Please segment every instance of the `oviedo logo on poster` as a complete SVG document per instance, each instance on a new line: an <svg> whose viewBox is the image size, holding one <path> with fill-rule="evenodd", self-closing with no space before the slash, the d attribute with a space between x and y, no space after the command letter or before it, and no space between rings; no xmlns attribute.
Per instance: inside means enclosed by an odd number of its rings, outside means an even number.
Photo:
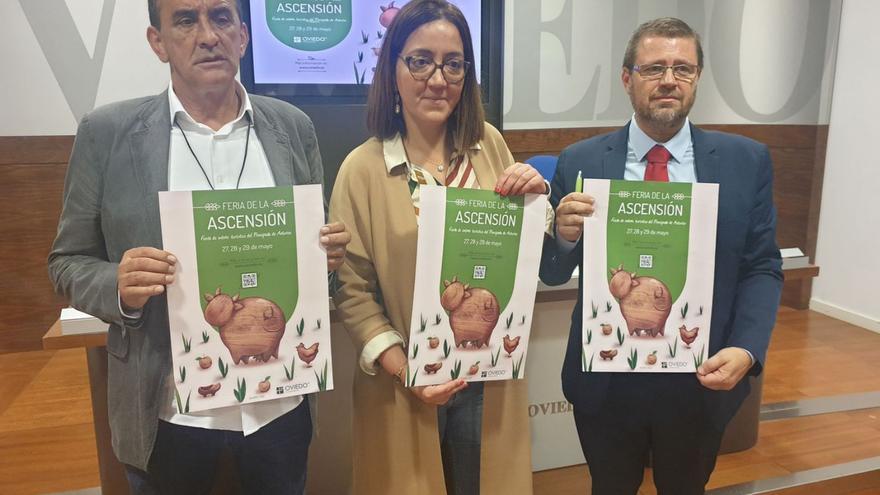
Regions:
<svg viewBox="0 0 880 495"><path fill-rule="evenodd" d="M337 45L345 39L352 27L352 7L351 0L301 0L293 2L287 2L275 0L266 0L266 18L269 29L276 39L288 46L302 51L322 51Z"/></svg>

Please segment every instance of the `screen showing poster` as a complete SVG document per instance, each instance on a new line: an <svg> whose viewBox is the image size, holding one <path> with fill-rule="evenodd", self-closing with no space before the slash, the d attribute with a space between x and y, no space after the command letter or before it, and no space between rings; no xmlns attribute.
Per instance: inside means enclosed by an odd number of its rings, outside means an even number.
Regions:
<svg viewBox="0 0 880 495"><path fill-rule="evenodd" d="M546 196L533 194L503 197L491 191L422 185L420 193L419 230L415 288L410 332L408 386L439 384L457 378L473 381L503 380L523 378L533 313L539 264L545 226Z"/></svg>
<svg viewBox="0 0 880 495"><path fill-rule="evenodd" d="M250 0L250 26L254 71L254 84L371 84L378 53L391 20L408 0ZM480 60L481 0L452 0L466 16L472 35L476 60L472 61L479 77Z"/></svg>
<svg viewBox="0 0 880 495"><path fill-rule="evenodd" d="M585 219L583 237L583 338L582 369L588 372L694 372L707 357L713 296L718 184L702 184L589 179L583 182L583 192L595 198L595 212Z"/></svg>
<svg viewBox="0 0 880 495"><path fill-rule="evenodd" d="M318 239L324 216L321 185L294 186L235 190L159 192L163 248L177 257L174 283L167 287L167 293L176 411L186 413L333 389L326 255Z"/></svg>

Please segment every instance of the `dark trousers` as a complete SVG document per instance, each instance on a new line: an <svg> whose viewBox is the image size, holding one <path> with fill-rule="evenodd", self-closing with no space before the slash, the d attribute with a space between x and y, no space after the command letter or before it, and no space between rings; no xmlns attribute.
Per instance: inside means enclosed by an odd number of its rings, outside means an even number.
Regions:
<svg viewBox="0 0 880 495"><path fill-rule="evenodd" d="M448 495L478 495L480 491L480 471L481 427L483 407L483 382L471 382L463 391L456 393L445 405L438 407L438 425L445 482Z"/></svg>
<svg viewBox="0 0 880 495"><path fill-rule="evenodd" d="M705 486L714 467L723 431L719 431L712 424L706 412L703 389L693 374L664 374L614 373L605 400L597 414L587 414L575 407L574 417L582 448L591 473L593 495L635 495L639 489L650 451L654 480L659 495L690 495L703 494Z"/></svg>
<svg viewBox="0 0 880 495"><path fill-rule="evenodd" d="M239 432L182 426L160 420L156 443L149 462L148 473L126 465L126 471L132 495L175 494L207 494L213 487L219 456L227 448L234 458L241 484L238 491L244 494L269 494L300 495L304 493L308 449L312 433L312 425L307 398L297 408L274 420L253 434L246 436Z"/></svg>

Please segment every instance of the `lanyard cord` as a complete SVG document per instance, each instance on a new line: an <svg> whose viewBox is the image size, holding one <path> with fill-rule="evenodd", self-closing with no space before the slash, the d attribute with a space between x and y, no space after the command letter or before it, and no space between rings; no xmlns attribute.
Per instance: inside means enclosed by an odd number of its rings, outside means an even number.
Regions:
<svg viewBox="0 0 880 495"><path fill-rule="evenodd" d="M179 123L175 114L174 123L180 131L191 154L196 162L211 190L215 190L214 186L208 177L205 170L190 144L186 135ZM242 178L247 158L252 124L249 114L245 113L248 123L244 153L244 156L237 180L235 189L238 189Z"/></svg>

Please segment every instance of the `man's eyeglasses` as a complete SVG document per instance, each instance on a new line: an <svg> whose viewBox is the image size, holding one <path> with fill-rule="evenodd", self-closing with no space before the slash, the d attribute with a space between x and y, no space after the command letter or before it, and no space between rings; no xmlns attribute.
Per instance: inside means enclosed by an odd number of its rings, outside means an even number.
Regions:
<svg viewBox="0 0 880 495"><path fill-rule="evenodd" d="M416 55L399 58L404 61L413 78L418 81L422 81L430 79L438 68L447 83L454 84L463 80L467 72L470 63L462 58L450 58L439 64L435 63L432 58Z"/></svg>
<svg viewBox="0 0 880 495"><path fill-rule="evenodd" d="M638 72L643 79L648 80L655 80L664 77L667 70L671 69L675 79L680 81L691 82L696 78L699 72L698 66L689 64L680 64L668 66L661 64L653 64L649 65L633 65L632 70Z"/></svg>

